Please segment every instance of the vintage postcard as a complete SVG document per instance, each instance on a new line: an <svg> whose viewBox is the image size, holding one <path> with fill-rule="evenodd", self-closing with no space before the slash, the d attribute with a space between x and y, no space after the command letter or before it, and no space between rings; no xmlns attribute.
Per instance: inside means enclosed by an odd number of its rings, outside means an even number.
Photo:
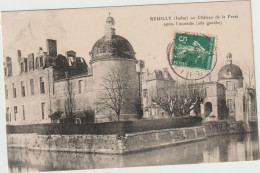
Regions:
<svg viewBox="0 0 260 173"><path fill-rule="evenodd" d="M259 160L258 126L251 14L251 2L247 0L238 1L132 6L70 9L19 11L6 11L1 13L3 62L8 164L9 173L24 172L35 172L113 168L150 166Z"/></svg>

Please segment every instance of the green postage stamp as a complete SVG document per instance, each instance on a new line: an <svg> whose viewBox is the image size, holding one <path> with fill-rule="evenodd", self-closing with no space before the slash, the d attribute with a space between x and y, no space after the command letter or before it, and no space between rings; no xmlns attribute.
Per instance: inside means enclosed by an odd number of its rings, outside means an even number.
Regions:
<svg viewBox="0 0 260 173"><path fill-rule="evenodd" d="M215 41L215 37L205 36L207 35L188 33L184 33L176 32L175 34L172 55L172 62L171 62L173 66L178 66L194 68L208 70L212 70L213 65L212 65L214 54Z"/></svg>

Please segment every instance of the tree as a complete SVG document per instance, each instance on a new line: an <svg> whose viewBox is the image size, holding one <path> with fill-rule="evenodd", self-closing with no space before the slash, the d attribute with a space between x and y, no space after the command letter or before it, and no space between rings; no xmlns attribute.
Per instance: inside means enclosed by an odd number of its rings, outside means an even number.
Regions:
<svg viewBox="0 0 260 173"><path fill-rule="evenodd" d="M197 108L199 108L200 104L202 103L205 96L205 91L202 86L201 84L177 84L169 88L161 88L157 89L153 94L152 92L152 101L158 105L164 110L171 116L173 115L176 116L184 116L188 115L191 111Z"/></svg>
<svg viewBox="0 0 260 173"><path fill-rule="evenodd" d="M67 78L66 79L66 98L64 103L65 113L67 118L72 118L73 114L74 111L76 106L75 103L73 88L73 84L69 77Z"/></svg>
<svg viewBox="0 0 260 173"><path fill-rule="evenodd" d="M249 87L250 88L254 88L254 84L255 80L254 82L255 79L254 72L251 71L254 71L252 67L251 69L248 64L244 64L244 68L245 68L247 69L242 72L246 75L247 79L246 83L247 82L246 88Z"/></svg>
<svg viewBox="0 0 260 173"><path fill-rule="evenodd" d="M117 117L118 122L120 117L121 111L123 106L129 106L131 103L128 96L129 96L129 91L128 93L130 86L129 76L127 73L128 70L122 67L116 66L110 70L110 72L103 77L103 83L101 84L101 88L99 92L98 93L98 99L96 103L97 111L97 112L104 111L113 110L117 116Z"/></svg>

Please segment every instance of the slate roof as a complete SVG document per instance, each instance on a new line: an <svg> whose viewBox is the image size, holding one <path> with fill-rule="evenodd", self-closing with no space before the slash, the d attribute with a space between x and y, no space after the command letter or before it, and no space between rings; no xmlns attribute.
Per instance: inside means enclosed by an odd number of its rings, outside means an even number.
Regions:
<svg viewBox="0 0 260 173"><path fill-rule="evenodd" d="M136 59L134 50L132 46L127 39L124 38L118 35L112 35L112 38L110 39L105 39L105 36L104 36L98 40L97 40L92 49L90 53L91 57L92 57L92 61L104 59L118 58L127 59Z"/></svg>
<svg viewBox="0 0 260 173"><path fill-rule="evenodd" d="M242 71L239 66L232 64L228 64L224 66L219 70L218 76L218 80L225 79L243 79L243 75Z"/></svg>

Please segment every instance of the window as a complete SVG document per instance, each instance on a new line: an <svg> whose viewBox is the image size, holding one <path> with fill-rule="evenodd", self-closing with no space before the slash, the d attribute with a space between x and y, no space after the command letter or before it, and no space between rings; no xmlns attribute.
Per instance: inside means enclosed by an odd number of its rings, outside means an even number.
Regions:
<svg viewBox="0 0 260 173"><path fill-rule="evenodd" d="M31 95L34 95L34 79L30 79L30 83Z"/></svg>
<svg viewBox="0 0 260 173"><path fill-rule="evenodd" d="M16 98L16 89L14 83L12 83L13 93L13 98Z"/></svg>
<svg viewBox="0 0 260 173"><path fill-rule="evenodd" d="M5 66L4 71L4 75L7 76L7 68Z"/></svg>
<svg viewBox="0 0 260 173"><path fill-rule="evenodd" d="M234 90L234 86L233 82L229 81L227 81L226 84L226 88L229 90Z"/></svg>
<svg viewBox="0 0 260 173"><path fill-rule="evenodd" d="M23 120L25 120L25 109L23 104L22 106L22 110L23 116Z"/></svg>
<svg viewBox="0 0 260 173"><path fill-rule="evenodd" d="M41 107L42 115L42 119L46 118L45 117L45 103L43 103L45 102L41 103Z"/></svg>
<svg viewBox="0 0 260 173"><path fill-rule="evenodd" d="M40 77L40 93L45 93L45 89L43 77Z"/></svg>
<svg viewBox="0 0 260 173"><path fill-rule="evenodd" d="M23 81L21 83L21 93L22 97L25 97L25 85Z"/></svg>
<svg viewBox="0 0 260 173"><path fill-rule="evenodd" d="M246 99L244 95L243 97L243 111L245 114L246 110Z"/></svg>
<svg viewBox="0 0 260 173"><path fill-rule="evenodd" d="M28 72L27 65L28 67L27 63L27 59L24 59L24 63L25 69L24 67L25 72Z"/></svg>
<svg viewBox="0 0 260 173"><path fill-rule="evenodd" d="M229 109L229 113L234 113L235 109L235 104L232 99L227 99L227 106Z"/></svg>
<svg viewBox="0 0 260 173"><path fill-rule="evenodd" d="M211 94L211 88L207 87L206 90L206 96L211 96L212 92Z"/></svg>
<svg viewBox="0 0 260 173"><path fill-rule="evenodd" d="M74 62L74 58L72 57L67 58L69 59L69 66L73 66Z"/></svg>
<svg viewBox="0 0 260 173"><path fill-rule="evenodd" d="M14 106L14 118L15 122L16 120L17 116L16 118L18 112L17 107L18 106Z"/></svg>
<svg viewBox="0 0 260 173"><path fill-rule="evenodd" d="M22 63L20 64L21 72L21 73L24 72L24 63Z"/></svg>
<svg viewBox="0 0 260 173"><path fill-rule="evenodd" d="M146 97L147 97L147 89L144 89L143 92L143 96Z"/></svg>
<svg viewBox="0 0 260 173"><path fill-rule="evenodd" d="M79 94L82 93L83 84L83 80L79 80L78 83L79 90Z"/></svg>
<svg viewBox="0 0 260 173"><path fill-rule="evenodd" d="M9 116L9 107L6 107L6 122L10 121Z"/></svg>
<svg viewBox="0 0 260 173"><path fill-rule="evenodd" d="M9 86L5 85L5 99L8 99L8 87Z"/></svg>

